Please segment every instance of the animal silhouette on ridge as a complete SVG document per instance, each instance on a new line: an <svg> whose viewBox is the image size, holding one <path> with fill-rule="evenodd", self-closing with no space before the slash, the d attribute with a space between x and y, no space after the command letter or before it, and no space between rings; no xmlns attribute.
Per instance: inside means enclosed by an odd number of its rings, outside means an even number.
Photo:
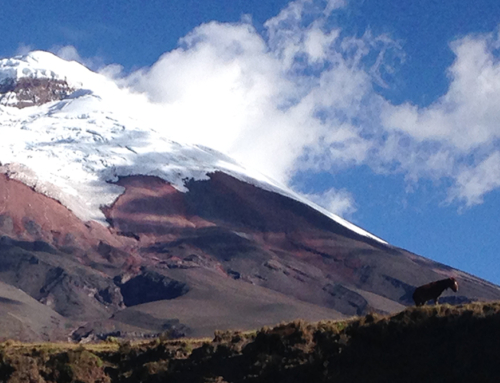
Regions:
<svg viewBox="0 0 500 383"><path fill-rule="evenodd" d="M454 277L449 278L433 282L423 285L415 289L413 296L413 299L417 307L424 305L427 301L434 300L436 305L438 303L438 299L441 294L448 288L455 292L459 291L458 290L458 284Z"/></svg>

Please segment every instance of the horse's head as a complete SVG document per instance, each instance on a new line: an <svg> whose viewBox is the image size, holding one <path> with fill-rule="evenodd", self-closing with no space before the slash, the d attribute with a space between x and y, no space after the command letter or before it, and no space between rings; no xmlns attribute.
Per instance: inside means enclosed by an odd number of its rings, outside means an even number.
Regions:
<svg viewBox="0 0 500 383"><path fill-rule="evenodd" d="M456 280L454 279L456 278L451 277L450 279L449 277L450 285L449 287L455 292L459 291L458 290L458 284Z"/></svg>

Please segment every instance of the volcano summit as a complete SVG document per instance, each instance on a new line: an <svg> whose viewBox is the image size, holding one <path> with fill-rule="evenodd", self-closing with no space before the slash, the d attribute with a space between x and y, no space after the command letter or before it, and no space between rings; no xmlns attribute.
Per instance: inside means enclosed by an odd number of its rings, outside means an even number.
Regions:
<svg viewBox="0 0 500 383"><path fill-rule="evenodd" d="M209 336L215 329L247 329L297 318L312 320L329 319L371 312L395 312L410 304L414 287L433 280L454 277L460 286L459 295L443 296L443 302L500 299L500 288L476 277L403 250L325 210L262 174L248 169L227 156L206 147L167 140L160 122L143 121L144 95L135 94L75 62L67 62L51 54L40 51L0 61L0 236L0 337L28 340L103 337L110 334L141 337L168 331L174 335Z"/></svg>

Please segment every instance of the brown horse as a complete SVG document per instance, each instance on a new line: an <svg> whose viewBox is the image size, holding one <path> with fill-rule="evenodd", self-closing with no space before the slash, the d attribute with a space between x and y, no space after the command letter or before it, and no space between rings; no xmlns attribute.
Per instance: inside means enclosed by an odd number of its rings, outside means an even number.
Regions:
<svg viewBox="0 0 500 383"><path fill-rule="evenodd" d="M416 306L420 306L424 305L427 301L434 300L437 305L438 302L438 298L442 293L445 289L449 288L455 292L459 291L458 290L458 283L453 277L449 278L430 283L416 288L413 297Z"/></svg>

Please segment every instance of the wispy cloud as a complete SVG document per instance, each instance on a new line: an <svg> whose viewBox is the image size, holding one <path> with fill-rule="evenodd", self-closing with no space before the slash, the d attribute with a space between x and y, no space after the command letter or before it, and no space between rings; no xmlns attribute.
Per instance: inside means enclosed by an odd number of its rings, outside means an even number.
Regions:
<svg viewBox="0 0 500 383"><path fill-rule="evenodd" d="M500 187L500 151L495 151L484 160L475 166L470 166L461 168L457 175L455 185L450 192L450 200L455 200L464 201L467 207L475 204L479 204L483 202L483 196L487 193Z"/></svg>
<svg viewBox="0 0 500 383"><path fill-rule="evenodd" d="M24 55L28 53L34 49L35 48L31 45L27 45L23 43L21 43L16 50L16 55Z"/></svg>
<svg viewBox="0 0 500 383"><path fill-rule="evenodd" d="M105 23L95 22L86 23L84 27L80 26L68 25L64 25L64 24L56 26L56 28L63 39L70 42L75 44L88 41L99 36L106 35L110 35L116 38L118 38L123 35L123 31L118 28Z"/></svg>
<svg viewBox="0 0 500 383"><path fill-rule="evenodd" d="M320 206L333 213L337 215L345 218L349 218L357 209L356 208L354 199L351 193L344 189L338 190L332 188L322 193L318 193L304 194L304 197L316 203Z"/></svg>
<svg viewBox="0 0 500 383"><path fill-rule="evenodd" d="M97 71L106 67L102 58L97 56L91 57L82 57L79 53L75 46L71 45L66 45L64 46L53 46L49 51L55 54L65 60L70 61L75 61L80 63L88 68L92 70Z"/></svg>
<svg viewBox="0 0 500 383"><path fill-rule="evenodd" d="M496 33L482 35L468 36L452 43L451 47L457 58L448 70L450 82L448 92L428 107L420 108L410 104L395 106L386 103L382 111L383 124L387 132L394 137L407 140L412 144L410 153L414 160L404 160L397 156L403 169L417 178L431 175L450 178L454 183L449 195L449 201L463 201L467 207L482 202L482 195L500 187L498 167L500 128L500 62L494 53L498 46L498 37Z"/></svg>

